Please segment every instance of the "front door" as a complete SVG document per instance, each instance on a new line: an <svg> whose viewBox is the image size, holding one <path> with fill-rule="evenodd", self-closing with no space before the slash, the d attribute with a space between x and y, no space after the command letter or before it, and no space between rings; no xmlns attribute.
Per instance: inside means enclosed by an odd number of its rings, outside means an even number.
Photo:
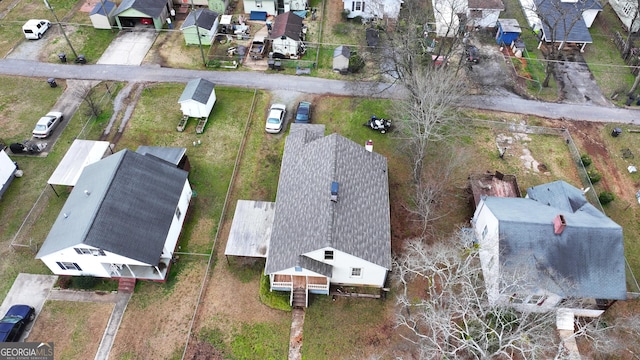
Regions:
<svg viewBox="0 0 640 360"><path fill-rule="evenodd" d="M306 280L306 276L293 276L293 287L294 289L301 288L305 289L306 287L307 282Z"/></svg>

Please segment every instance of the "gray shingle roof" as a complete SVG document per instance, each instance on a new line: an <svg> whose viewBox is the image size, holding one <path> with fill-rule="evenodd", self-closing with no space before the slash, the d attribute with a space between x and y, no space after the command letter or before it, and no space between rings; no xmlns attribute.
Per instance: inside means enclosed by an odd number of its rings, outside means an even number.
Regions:
<svg viewBox="0 0 640 360"><path fill-rule="evenodd" d="M276 207L269 251L265 270L267 274L302 265L300 255L326 247L345 252L386 268L391 269L390 219L387 164L386 158L379 154L366 151L364 147L337 134L324 137L318 130L324 130L324 126L312 124L293 124L290 134L286 139L279 180L276 202ZM330 200L331 184L334 180L339 183L339 200L335 203Z"/></svg>
<svg viewBox="0 0 640 360"><path fill-rule="evenodd" d="M98 15L108 16L112 10L117 6L114 2L106 0L107 1L98 2L94 7L90 13L90 17L91 15L100 14ZM105 14L106 11L106 15Z"/></svg>
<svg viewBox="0 0 640 360"><path fill-rule="evenodd" d="M167 5L167 1L159 0L123 0L121 4L118 7L114 14L116 16L131 8L136 10L152 18L156 18L160 16Z"/></svg>
<svg viewBox="0 0 640 360"><path fill-rule="evenodd" d="M200 28L210 30L212 29L219 14L215 12L208 9L199 9L194 12L189 13L181 26L181 30L195 25L196 23Z"/></svg>
<svg viewBox="0 0 640 360"><path fill-rule="evenodd" d="M211 82L205 79L201 78L197 78L189 81L179 99L179 103L189 100L193 100L198 102L202 104L207 104L210 96L213 91L215 85Z"/></svg>
<svg viewBox="0 0 640 360"><path fill-rule="evenodd" d="M582 17L583 11L591 9L596 10L602 10L602 5L596 0L579 0L575 2L564 2L560 0L534 0L537 10L538 15L541 19L542 25L546 40L558 42L562 41L584 43L593 43L588 29Z"/></svg>
<svg viewBox="0 0 640 360"><path fill-rule="evenodd" d="M528 280L542 285L547 289L565 297L612 299L626 299L625 261L622 228L586 201L580 207L575 207L576 196L582 192L563 181L534 187L530 199L490 197L485 198L485 204L499 220L499 242L501 271L508 273L528 274L532 277ZM566 227L560 235L554 234L553 220L558 214L562 214L566 221ZM543 199L544 203L532 199Z"/></svg>
<svg viewBox="0 0 640 360"><path fill-rule="evenodd" d="M152 265L156 265L160 258L170 225L173 219L188 173L168 163L153 156L146 156L127 150L123 150L117 153L86 167L60 213L36 257L38 258L78 244L85 244Z"/></svg>
<svg viewBox="0 0 640 360"><path fill-rule="evenodd" d="M334 53L333 56L334 58L340 56L346 57L348 60L350 57L351 52L349 47L348 46L340 45L334 49Z"/></svg>
<svg viewBox="0 0 640 360"><path fill-rule="evenodd" d="M505 8L504 4L503 4L502 0L468 0L468 8L471 9L489 9L504 10Z"/></svg>
<svg viewBox="0 0 640 360"><path fill-rule="evenodd" d="M281 36L285 36L294 40L298 41L302 40L300 37L303 25L303 19L299 16L291 12L287 12L282 14L278 15L274 18L273 27L270 37L272 39L280 38Z"/></svg>
<svg viewBox="0 0 640 360"><path fill-rule="evenodd" d="M149 146L139 146L136 151L138 153L144 155L148 154L152 155L177 166L181 163L180 162L186 153L186 148L171 147Z"/></svg>

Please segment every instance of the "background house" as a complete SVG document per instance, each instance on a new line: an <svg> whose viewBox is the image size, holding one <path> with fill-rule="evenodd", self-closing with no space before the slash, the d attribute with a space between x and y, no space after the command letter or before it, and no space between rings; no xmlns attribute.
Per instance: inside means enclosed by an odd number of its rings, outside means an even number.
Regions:
<svg viewBox="0 0 640 360"><path fill-rule="evenodd" d="M346 72L349 67L349 61L351 54L350 48L348 46L340 45L334 50L333 59L333 70L340 72Z"/></svg>
<svg viewBox="0 0 640 360"><path fill-rule="evenodd" d="M161 281L165 280L185 218L192 193L187 177L188 173L154 156L140 154L127 150L123 150L84 168L82 173L64 205L37 255L54 274L63 275L143 279Z"/></svg>
<svg viewBox="0 0 640 360"><path fill-rule="evenodd" d="M383 288L388 272L391 268L390 219L387 160L382 155L368 151L362 146L337 134L324 136L324 125L308 124L292 124L290 133L286 140L277 191L275 212L264 274L269 275L271 290L291 291L291 302L306 305L308 293L329 294L329 284Z"/></svg>
<svg viewBox="0 0 640 360"><path fill-rule="evenodd" d="M118 28L121 29L124 27L132 27L141 24L142 19L149 19L153 23L153 27L157 30L162 29L167 19L170 15L170 10L172 6L172 0L123 0L117 8L114 14Z"/></svg>
<svg viewBox="0 0 640 360"><path fill-rule="evenodd" d="M299 16L292 12L286 12L275 17L270 38L272 41L272 50L275 57L296 58L304 52L304 44L303 19Z"/></svg>
<svg viewBox="0 0 640 360"><path fill-rule="evenodd" d="M472 27L489 28L494 28L501 12L505 10L502 0L468 0L467 11L468 26Z"/></svg>
<svg viewBox="0 0 640 360"><path fill-rule="evenodd" d="M460 19L459 14L466 16L468 4L468 0L432 0L432 6L434 10L435 23L436 27L436 35L439 37L452 37L458 35L459 32L462 31L466 21L466 19Z"/></svg>
<svg viewBox="0 0 640 360"><path fill-rule="evenodd" d="M580 45L580 50L584 50L585 45L593 42L589 30L599 12L603 9L601 4L596 0L526 0L533 1L535 5L537 19L532 19L528 21L538 24L532 26L533 30L541 28L541 38L539 46L543 43L554 43L560 48L568 43Z"/></svg>
<svg viewBox="0 0 640 360"><path fill-rule="evenodd" d="M0 150L0 199L4 193L14 179L17 168L13 161L12 161L4 150Z"/></svg>
<svg viewBox="0 0 640 360"><path fill-rule="evenodd" d="M106 0L96 3L96 4L90 13L89 16L94 28L99 29L111 29L115 23L115 19L114 14L117 7L115 3L111 1Z"/></svg>
<svg viewBox="0 0 640 360"><path fill-rule="evenodd" d="M523 296L525 306L536 308L547 308L555 306L563 299L626 299L625 263L622 228L588 202L581 190L559 180L527 189L527 198L483 197L476 208L472 222L476 238L479 244L482 268L490 302L512 302L515 295Z"/></svg>
<svg viewBox="0 0 640 360"><path fill-rule="evenodd" d="M636 32L640 29L640 17L637 18L633 24L632 23L638 11L638 2L635 0L610 0L608 2L617 15L620 20L623 24L627 31Z"/></svg>
<svg viewBox="0 0 640 360"><path fill-rule="evenodd" d="M215 103L216 99L214 84L206 79L198 78L189 81L186 86L178 101L184 116L199 118L208 118Z"/></svg>
<svg viewBox="0 0 640 360"><path fill-rule="evenodd" d="M187 45L197 45L201 44L206 45L211 45L215 39L220 20L218 13L207 9L199 9L194 12L190 12L187 16L180 28L182 32Z"/></svg>
<svg viewBox="0 0 640 360"><path fill-rule="evenodd" d="M276 0L243 0L243 6L245 14L249 14L252 12L264 12L268 15L277 15L277 4Z"/></svg>
<svg viewBox="0 0 640 360"><path fill-rule="evenodd" d="M348 13L347 17L350 18L361 17L365 19L370 19L374 18L383 19L397 19L402 5L404 1L402 0L373 0L369 1L355 0L343 0L343 7Z"/></svg>

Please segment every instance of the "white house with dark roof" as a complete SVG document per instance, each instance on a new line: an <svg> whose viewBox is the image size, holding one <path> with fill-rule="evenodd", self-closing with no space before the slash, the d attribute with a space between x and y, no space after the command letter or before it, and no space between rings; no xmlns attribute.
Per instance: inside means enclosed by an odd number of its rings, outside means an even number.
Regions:
<svg viewBox="0 0 640 360"><path fill-rule="evenodd" d="M377 18L380 19L397 19L402 5L405 2L402 0L343 0L343 9L348 12L346 17L350 18L361 17L367 19Z"/></svg>
<svg viewBox="0 0 640 360"><path fill-rule="evenodd" d="M272 49L275 57L288 58L297 58L298 56L303 54L305 47L304 43L305 37L303 21L303 18L297 15L293 12L289 11L278 15L274 18L272 30L270 36L272 43Z"/></svg>
<svg viewBox="0 0 640 360"><path fill-rule="evenodd" d="M129 278L162 281L166 279L173 254L181 232L192 194L187 172L155 156L145 155L127 150L123 150L85 167L36 256L56 275L90 276L109 278Z"/></svg>
<svg viewBox="0 0 640 360"><path fill-rule="evenodd" d="M480 259L490 302L512 302L516 296L524 299L524 304L536 308L550 308L559 304L562 299L602 299L611 300L626 299L625 260L622 228L588 202L582 191L563 181L556 181L527 189L527 198L483 197L477 207L472 222L476 238L480 248Z"/></svg>
<svg viewBox="0 0 640 360"><path fill-rule="evenodd" d="M291 301L295 305L294 297L299 295L302 300L301 306L307 306L307 293L329 294L329 284L383 288L391 267L391 249L388 171L386 158L378 153L367 151L363 146L337 134L324 135L324 125L312 124L292 124L290 134L286 139L277 192L275 211L264 274L269 275L271 290L292 291Z"/></svg>

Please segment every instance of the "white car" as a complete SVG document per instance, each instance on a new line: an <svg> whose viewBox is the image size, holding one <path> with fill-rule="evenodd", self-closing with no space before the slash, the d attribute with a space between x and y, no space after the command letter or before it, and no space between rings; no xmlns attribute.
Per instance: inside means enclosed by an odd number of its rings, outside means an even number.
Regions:
<svg viewBox="0 0 640 360"><path fill-rule="evenodd" d="M51 135L52 132L55 128L63 119L63 114L60 112L48 112L45 116L40 118L37 123L32 133L34 138L45 138Z"/></svg>
<svg viewBox="0 0 640 360"><path fill-rule="evenodd" d="M38 19L31 19L24 24L22 28L24 34L27 39L41 39L45 32L50 28L51 24L48 20Z"/></svg>
<svg viewBox="0 0 640 360"><path fill-rule="evenodd" d="M286 112L286 106L283 104L272 104L269 110L266 122L266 126L265 128L266 132L271 133L279 133L282 129Z"/></svg>

